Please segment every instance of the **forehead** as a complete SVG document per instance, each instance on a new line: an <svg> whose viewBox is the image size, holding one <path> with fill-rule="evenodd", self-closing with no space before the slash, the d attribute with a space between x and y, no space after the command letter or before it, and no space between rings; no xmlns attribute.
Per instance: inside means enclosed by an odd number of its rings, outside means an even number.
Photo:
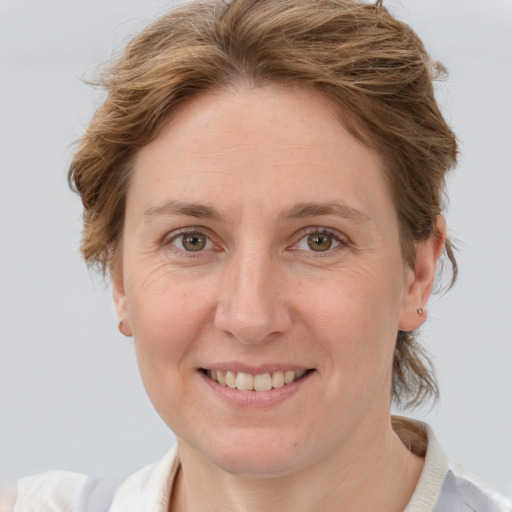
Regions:
<svg viewBox="0 0 512 512"><path fill-rule="evenodd" d="M323 94L309 89L268 86L263 88L227 89L204 93L183 104L171 115L156 138L137 153L128 198L133 202L136 198L139 209L147 209L166 199L186 199L203 202L216 201L227 208L244 203L290 203L290 207L298 203L321 199L326 202L347 202L364 207L368 189L375 188L388 195L379 157L349 134L339 119L339 113Z"/></svg>

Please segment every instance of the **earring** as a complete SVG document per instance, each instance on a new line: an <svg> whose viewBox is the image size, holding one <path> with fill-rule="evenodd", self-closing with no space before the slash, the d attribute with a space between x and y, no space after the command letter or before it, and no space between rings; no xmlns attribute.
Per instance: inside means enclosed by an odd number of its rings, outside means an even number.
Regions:
<svg viewBox="0 0 512 512"><path fill-rule="evenodd" d="M423 308L419 307L421 308L419 308L416 310L419 315L423 315Z"/></svg>
<svg viewBox="0 0 512 512"><path fill-rule="evenodd" d="M127 337L130 337L130 335L126 334L123 329L123 327L124 319L123 319L119 321L118 325L118 329L120 333Z"/></svg>

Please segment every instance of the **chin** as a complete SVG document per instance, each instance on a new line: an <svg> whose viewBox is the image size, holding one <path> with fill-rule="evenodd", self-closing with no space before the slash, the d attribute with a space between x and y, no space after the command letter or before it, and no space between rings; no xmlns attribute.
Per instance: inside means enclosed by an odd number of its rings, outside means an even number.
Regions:
<svg viewBox="0 0 512 512"><path fill-rule="evenodd" d="M300 467L300 462L297 458L297 453L290 457L277 455L266 450L261 454L262 450L257 450L256 453L235 453L212 458L211 462L229 474L249 478L270 478L283 477L296 471Z"/></svg>
<svg viewBox="0 0 512 512"><path fill-rule="evenodd" d="M211 440L207 446L195 444L194 451L210 463L228 473L234 475L248 477L273 477L284 476L297 470L306 463L304 455L306 451L304 445L297 440L286 439L283 433L277 434L273 432L264 435L260 432L253 432L249 431L244 433Z"/></svg>

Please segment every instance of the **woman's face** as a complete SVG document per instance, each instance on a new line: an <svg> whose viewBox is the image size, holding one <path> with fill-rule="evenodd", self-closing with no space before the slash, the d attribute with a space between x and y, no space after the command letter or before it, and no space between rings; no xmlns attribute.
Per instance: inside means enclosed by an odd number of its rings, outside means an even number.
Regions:
<svg viewBox="0 0 512 512"><path fill-rule="evenodd" d="M233 473L276 475L319 464L377 438L388 421L393 353L397 330L417 328L423 320L416 312L423 298L417 272L405 266L401 255L397 219L378 157L348 134L336 118L329 102L321 94L306 90L270 87L205 93L182 106L167 123L157 138L138 152L127 198L121 266L113 283L118 314L135 338L138 361L145 387L158 412L175 433L183 449L191 449L200 458Z"/></svg>

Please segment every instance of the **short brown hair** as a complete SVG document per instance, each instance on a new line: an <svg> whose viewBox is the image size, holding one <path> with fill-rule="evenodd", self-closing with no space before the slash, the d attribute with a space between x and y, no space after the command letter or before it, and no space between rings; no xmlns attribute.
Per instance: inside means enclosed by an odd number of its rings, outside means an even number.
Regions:
<svg viewBox="0 0 512 512"><path fill-rule="evenodd" d="M134 153L158 135L162 123L178 105L204 91L240 84L262 85L272 83L313 88L330 98L343 115L343 124L355 137L382 157L399 221L402 249L405 261L412 266L415 260L415 242L434 236L436 216L441 212L445 175L455 165L457 152L456 138L441 114L434 96L433 81L443 69L430 58L420 40L410 27L394 18L378 1L374 6L352 0L208 0L188 3L159 18L133 39L99 80L109 94L94 116L81 140L69 170L69 182L81 196L84 207L84 229L81 249L88 264L106 271L113 263L122 233L126 195ZM428 359L411 332L397 333L392 392L395 402L407 406L417 405L430 395L437 396L437 385ZM456 264L451 246L447 241L446 253L456 275Z"/></svg>

